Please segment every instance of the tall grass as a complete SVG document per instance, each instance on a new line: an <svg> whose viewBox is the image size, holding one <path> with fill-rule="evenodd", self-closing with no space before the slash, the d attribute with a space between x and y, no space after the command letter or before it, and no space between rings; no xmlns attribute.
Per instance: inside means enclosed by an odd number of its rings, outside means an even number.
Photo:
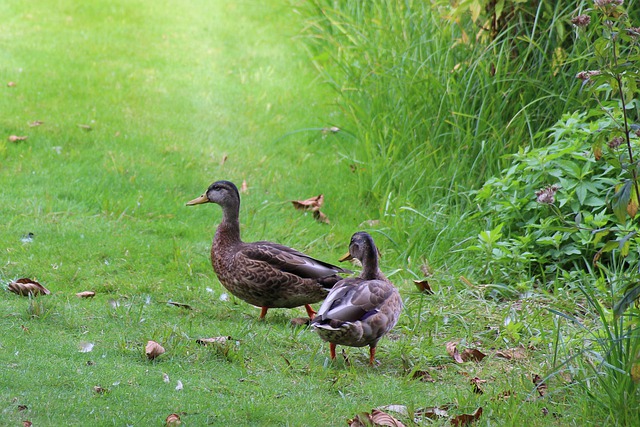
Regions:
<svg viewBox="0 0 640 427"><path fill-rule="evenodd" d="M564 46L574 6L541 2L527 12L515 17L489 42L474 41L478 28L467 18L445 19L449 12L433 2L390 0L371 2L314 0L306 10L305 39L317 68L338 94L338 103L349 119L349 130L356 136L343 156L358 177L358 191L383 217L411 216L393 226L426 241L422 216L435 220L432 212L442 210L447 217L456 216L454 223L438 223L437 228L442 232L449 224L458 230L449 232L449 240L461 241L472 224L462 224L463 212L473 208L468 202L465 192L478 186L505 166L503 156L523 146L536 146L538 132L552 124L564 111L576 105L573 67L580 48L577 44ZM416 243L413 255L428 250L426 244Z"/></svg>

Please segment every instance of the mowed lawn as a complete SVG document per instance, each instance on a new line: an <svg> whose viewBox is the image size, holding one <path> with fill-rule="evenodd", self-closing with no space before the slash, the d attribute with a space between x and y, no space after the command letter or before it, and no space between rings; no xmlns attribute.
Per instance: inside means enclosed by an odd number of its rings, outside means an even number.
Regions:
<svg viewBox="0 0 640 427"><path fill-rule="evenodd" d="M524 418L532 425L564 425L584 408L570 404L571 393L559 391L552 400L536 401L531 377L548 369L547 344L533 345L525 359L508 361L494 357L489 350L517 345L519 329L497 335L495 326L509 321L531 325L539 342L553 342L553 330L542 300L500 305L477 298L475 291L459 294L459 283L435 282L436 295L419 294L404 266L388 264L403 242L387 240L384 230L371 230L382 252L382 267L398 285L406 305L397 328L378 345L379 366L369 367L366 349L345 349L349 360L328 361L328 347L308 327L291 325L290 318L304 316L304 309L271 310L264 321L258 321L259 310L229 296L216 279L208 260L211 238L222 213L216 205L185 207L214 180L227 179L248 188L242 195L241 222L245 240L274 240L333 263L346 252L351 234L383 218L355 196L359 180L354 170L355 140L343 126L333 93L322 84L297 36L303 23L293 1L146 0L78 1L5 0L0 5L0 279L3 287L20 276L36 279L52 293L32 300L2 291L0 297L0 425L19 425L28 419L35 426L163 425L168 414L178 413L185 425L341 425L358 413L389 404L404 404L410 409L443 406L454 416L485 407L481 425L521 425ZM449 340L490 352L483 363L455 364L444 347ZM294 210L290 201L322 194L330 224L317 223L310 214ZM152 362L143 353L148 339L161 343L167 352ZM197 338L231 336L226 345L203 347ZM488 380L480 395L468 381L476 376ZM557 417L540 418L543 406L561 414ZM96 291L94 299L79 299L76 292ZM423 423L448 426L448 416ZM342 129L336 133L325 130L333 125Z"/></svg>

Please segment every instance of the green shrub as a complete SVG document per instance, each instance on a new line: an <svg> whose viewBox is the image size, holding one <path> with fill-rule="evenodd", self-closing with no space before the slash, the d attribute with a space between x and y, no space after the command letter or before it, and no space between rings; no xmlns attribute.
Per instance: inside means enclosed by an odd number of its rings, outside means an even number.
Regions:
<svg viewBox="0 0 640 427"><path fill-rule="evenodd" d="M549 144L536 149L522 149L510 158L512 164L500 177L489 179L475 197L481 209L479 215L487 219L489 229L494 229L492 239L487 239L487 232L481 233L477 244L470 247L471 251L481 251L487 255L483 273L488 280L508 283L514 277L521 279L531 275L543 282L551 282L560 272L586 269L605 261L601 256L614 250L623 256L625 265L636 267L638 263L638 227L634 220L638 210L638 176L634 150L638 141L637 122L640 115L640 104L637 99L638 65L640 61L637 28L631 27L621 7L613 2L593 10L592 46L590 53L593 70L576 73L576 81L583 91L593 95L594 105L588 112L568 114L546 132ZM587 27L592 17L585 14L575 21L580 28Z"/></svg>

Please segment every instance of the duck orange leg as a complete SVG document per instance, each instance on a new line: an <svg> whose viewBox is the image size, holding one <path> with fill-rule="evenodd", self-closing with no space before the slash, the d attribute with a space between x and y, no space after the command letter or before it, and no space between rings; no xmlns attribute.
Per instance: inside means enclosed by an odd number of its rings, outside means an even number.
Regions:
<svg viewBox="0 0 640 427"><path fill-rule="evenodd" d="M311 321L312 320L313 320L315 316L316 312L313 309L309 304L305 304L305 308L308 315Z"/></svg>
<svg viewBox="0 0 640 427"><path fill-rule="evenodd" d="M336 344L334 343L330 343L330 357L333 361L336 357Z"/></svg>
<svg viewBox="0 0 640 427"><path fill-rule="evenodd" d="M376 347L370 347L370 358L369 362L370 366L373 366L375 361L375 359Z"/></svg>
<svg viewBox="0 0 640 427"><path fill-rule="evenodd" d="M261 313L259 318L262 319L266 316L268 309L268 307L264 306L262 307L261 308Z"/></svg>

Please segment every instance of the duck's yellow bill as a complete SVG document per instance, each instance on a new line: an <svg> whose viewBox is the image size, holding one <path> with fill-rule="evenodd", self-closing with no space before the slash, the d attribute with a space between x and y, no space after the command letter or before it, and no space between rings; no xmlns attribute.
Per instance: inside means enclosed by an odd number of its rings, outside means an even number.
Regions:
<svg viewBox="0 0 640 427"><path fill-rule="evenodd" d="M194 199L186 203L187 206L190 206L199 204L208 203L209 201L205 193L197 198Z"/></svg>
<svg viewBox="0 0 640 427"><path fill-rule="evenodd" d="M348 261L353 259L353 256L348 252L339 259L340 262Z"/></svg>

